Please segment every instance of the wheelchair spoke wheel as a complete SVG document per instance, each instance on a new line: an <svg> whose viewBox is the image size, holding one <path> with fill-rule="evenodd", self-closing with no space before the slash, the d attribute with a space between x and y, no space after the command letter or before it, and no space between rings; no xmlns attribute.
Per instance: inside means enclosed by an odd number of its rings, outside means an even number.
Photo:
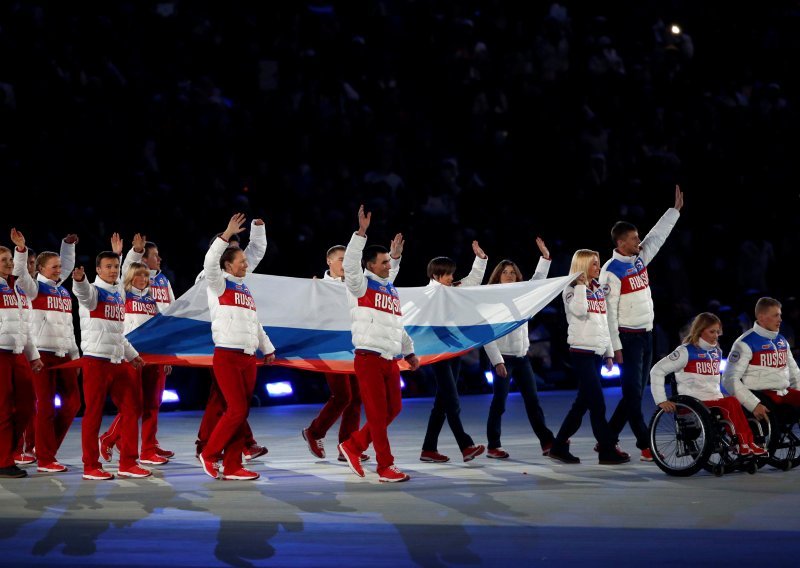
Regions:
<svg viewBox="0 0 800 568"><path fill-rule="evenodd" d="M650 437L652 453L657 466L668 475L684 477L692 475L706 465L713 447L711 441L713 434L710 425L710 414L702 403L690 397L679 396L674 399L677 408L675 412L669 414L660 408L653 416L650 426Z"/></svg>

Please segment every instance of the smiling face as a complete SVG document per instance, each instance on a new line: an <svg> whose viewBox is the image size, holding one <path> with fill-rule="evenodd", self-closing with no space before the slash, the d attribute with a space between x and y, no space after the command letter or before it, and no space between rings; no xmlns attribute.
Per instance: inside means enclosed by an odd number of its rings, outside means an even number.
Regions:
<svg viewBox="0 0 800 568"><path fill-rule="evenodd" d="M118 258L104 258L100 260L100 264L96 268L98 277L108 284L112 284L116 283L119 277L119 269L120 267Z"/></svg>
<svg viewBox="0 0 800 568"><path fill-rule="evenodd" d="M149 286L149 270L140 269L136 271L136 272L131 281L132 285L139 290L143 290Z"/></svg>
<svg viewBox="0 0 800 568"><path fill-rule="evenodd" d="M237 249L235 252L231 261L225 263L225 270L231 275L242 278L246 276L248 265L246 257L243 251Z"/></svg>
<svg viewBox="0 0 800 568"><path fill-rule="evenodd" d="M366 268L375 275L381 278L388 278L390 273L391 266L389 253L378 253L374 261L366 263Z"/></svg>
<svg viewBox="0 0 800 568"><path fill-rule="evenodd" d="M50 280L57 282L61 277L62 266L60 258L58 256L54 256L47 259L41 267L39 271L42 276Z"/></svg>
<svg viewBox="0 0 800 568"><path fill-rule="evenodd" d="M600 274L601 267L600 265L600 261L598 256L594 256L591 261L590 261L586 271L587 275L590 279L598 279Z"/></svg>
<svg viewBox="0 0 800 568"><path fill-rule="evenodd" d="M10 251L7 250L0 252L0 277L7 279L12 274L13 268L13 259Z"/></svg>
<svg viewBox="0 0 800 568"><path fill-rule="evenodd" d="M641 240L639 237L638 231L634 230L626 233L617 240L617 249L622 255L629 256L640 254L641 246Z"/></svg>
<svg viewBox="0 0 800 568"><path fill-rule="evenodd" d="M151 270L160 270L162 260L159 254L158 247L154 246L152 247L146 248L142 260L147 266Z"/></svg>

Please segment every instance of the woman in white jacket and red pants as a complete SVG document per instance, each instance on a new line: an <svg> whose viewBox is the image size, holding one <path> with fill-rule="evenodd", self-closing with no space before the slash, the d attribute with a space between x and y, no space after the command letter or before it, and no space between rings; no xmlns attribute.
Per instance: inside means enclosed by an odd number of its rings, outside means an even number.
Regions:
<svg viewBox="0 0 800 568"><path fill-rule="evenodd" d="M246 435L246 422L249 412L249 403L255 387L257 366L257 349L263 353L267 364L275 360L275 349L260 323L252 294L244 282L248 264L244 252L237 247L229 247L228 242L231 237L244 231L245 215L235 213L222 235L213 241L205 257L204 268L214 345L213 370L226 404L226 411L214 428L206 445L198 456L205 473L215 478L219 475L218 460L223 459L223 479L242 480L256 480L260 475L242 467L242 456Z"/></svg>

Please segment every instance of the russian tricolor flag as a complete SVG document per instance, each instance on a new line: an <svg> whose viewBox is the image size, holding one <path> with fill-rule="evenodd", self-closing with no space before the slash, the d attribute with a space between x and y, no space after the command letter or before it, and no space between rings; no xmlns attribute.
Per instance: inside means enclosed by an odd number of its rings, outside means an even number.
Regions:
<svg viewBox="0 0 800 568"><path fill-rule="evenodd" d="M404 325L415 344L415 352L423 364L454 357L499 338L524 324L562 291L574 279L575 275L525 282L461 288L438 286L399 288ZM353 349L350 328L350 316L345 285L334 281L251 274L244 280L254 296L261 322L276 349L276 365L317 371L353 373ZM126 336L147 362L159 364L210 366L213 352L206 284L201 280L164 312Z"/></svg>

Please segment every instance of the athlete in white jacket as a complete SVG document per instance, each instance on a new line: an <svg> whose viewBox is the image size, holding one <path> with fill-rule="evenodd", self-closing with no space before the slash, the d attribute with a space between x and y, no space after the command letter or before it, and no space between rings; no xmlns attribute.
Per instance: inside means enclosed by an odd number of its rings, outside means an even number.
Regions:
<svg viewBox="0 0 800 568"><path fill-rule="evenodd" d="M775 409L775 405L787 405L800 408L800 369L794 358L788 340L779 332L782 319L782 304L776 299L765 297L758 300L755 309L756 322L752 329L746 332L738 338L732 347L723 379L723 385L728 392L734 394L744 407L751 411L756 418L763 420L767 418L767 413Z"/></svg>
<svg viewBox="0 0 800 568"><path fill-rule="evenodd" d="M246 257L241 249L228 246L229 239L245 230L242 226L246 220L244 214L235 214L230 220L226 229L211 245L205 257L204 267L214 346L213 369L226 406L225 412L214 428L206 445L199 456L202 467L209 476L217 478L219 473L218 462L223 459L223 479L252 480L259 478L258 473L242 468L242 456L245 440L245 425L256 380L257 351L261 352L267 364L275 360L275 349L261 325L253 296L244 281L248 266Z"/></svg>
<svg viewBox="0 0 800 568"><path fill-rule="evenodd" d="M580 249L573 255L569 274L581 273L578 277L562 294L568 325L568 339L571 365L578 384L578 393L574 403L565 417L549 455L553 459L567 463L580 463L580 459L569 452L569 438L578 431L585 413L589 411L593 434L597 441L596 449L599 453L599 464L612 465L628 462L631 457L616 446L616 436L611 430L605 418L605 405L601 382L600 369L603 362L608 370L613 364L611 345L608 332L607 311L605 295L597 280L600 273L599 254L594 250Z"/></svg>
<svg viewBox="0 0 800 568"><path fill-rule="evenodd" d="M379 481L401 483L410 477L395 466L388 438L387 427L399 413L402 405L399 368L397 358L404 357L412 371L418 369L419 361L413 351L413 342L403 328L399 295L389 279L391 264L389 250L375 244L365 249L366 233L372 214L365 214L363 204L358 211L359 229L351 238L345 253L343 264L352 320L352 338L355 349L354 366L366 414L366 424L346 441L338 445L352 471L360 477L364 477L360 457L371 441L375 449Z"/></svg>
<svg viewBox="0 0 800 568"><path fill-rule="evenodd" d="M501 424L510 388L510 382L513 377L524 402L528 420L540 443L543 455L547 455L553 443L554 435L547 426L539 400L534 373L527 355L529 346L528 327L527 323L495 341L485 345L484 349L494 369L493 394L487 421L488 458L505 459L510 455L501 445ZM523 281L523 275L516 263L510 260L502 260L495 268L489 278L488 284L505 284ZM531 280L546 279L551 263L549 251L543 239L537 236L536 243L541 255Z"/></svg>
<svg viewBox="0 0 800 568"><path fill-rule="evenodd" d="M28 260L31 255L22 232L12 230L12 240L17 244L14 260L14 272L18 279L18 286L24 291L30 302L30 327L31 335L40 355L43 369L33 375L33 385L37 400L34 432L36 452L38 461L37 471L42 472L58 473L67 471L67 467L57 461L56 455L81 405L78 377L78 370L74 368L52 369L80 356L74 333L72 313L72 298L68 290L61 284L63 266L59 254L46 251L39 254L35 262L36 278L32 277L28 269ZM62 240L62 250L71 249L72 261L74 265L74 243L78 238L73 234L74 240L71 245ZM61 406L56 409L54 401L56 395L60 397Z"/></svg>
<svg viewBox="0 0 800 568"><path fill-rule="evenodd" d="M124 336L124 290L118 281L120 264L121 242L112 241L112 245L120 250L101 252L96 259L97 276L93 284L89 283L83 267L73 270L73 291L78 300L81 323L81 346L83 353L83 389L86 408L82 421L82 440L84 471L83 478L93 480L112 480L114 475L105 471L100 464L98 438L105 400L109 393L121 416L120 460L118 474L122 477L148 477L152 473L138 465L138 419L141 413L141 392L136 371L144 363Z"/></svg>
<svg viewBox="0 0 800 568"><path fill-rule="evenodd" d="M678 220L683 203L683 194L678 186L675 186L675 206L666 212L644 239L640 240L637 228L632 224L622 221L617 222L611 230L612 240L616 246L611 259L604 264L599 279L604 291L607 304L610 337L616 360L621 366L622 397L608 423L618 436L628 421L636 438L642 461L652 461L648 431L641 409L642 397L652 362L652 332L654 315L647 267L666 240Z"/></svg>
<svg viewBox="0 0 800 568"><path fill-rule="evenodd" d="M441 463L448 462L450 458L438 452L438 439L442 428L446 419L455 438L464 461L469 462L485 451L485 446L475 444L472 438L464 429L460 416L460 404L457 385L460 372L460 357L435 362L431 365L436 385L436 393L423 442L419 461ZM428 263L427 272L430 279L428 288L459 286L479 286L482 282L488 261L488 257L480 247L478 241L473 241L472 246L475 257L470 273L460 281L454 282L454 275L456 271L456 262L448 257L436 257Z"/></svg>

